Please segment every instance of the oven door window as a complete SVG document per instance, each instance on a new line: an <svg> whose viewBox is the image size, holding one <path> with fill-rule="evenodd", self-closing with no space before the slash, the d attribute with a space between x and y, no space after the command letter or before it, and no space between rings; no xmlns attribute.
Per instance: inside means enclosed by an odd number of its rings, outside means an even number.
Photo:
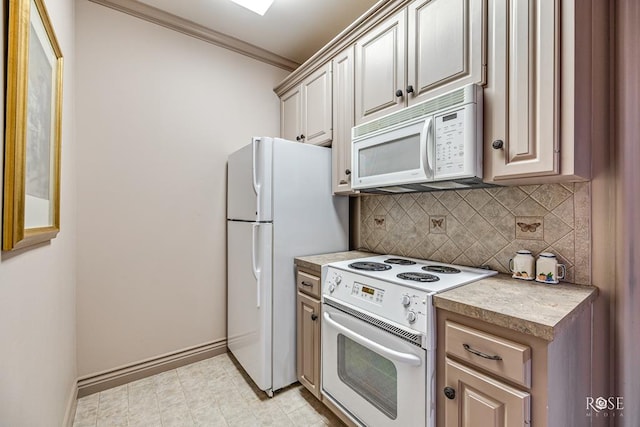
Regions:
<svg viewBox="0 0 640 427"><path fill-rule="evenodd" d="M396 419L398 410L397 395L398 376L396 368L393 362L339 333L338 338L338 375L340 380L377 408L391 419Z"/></svg>

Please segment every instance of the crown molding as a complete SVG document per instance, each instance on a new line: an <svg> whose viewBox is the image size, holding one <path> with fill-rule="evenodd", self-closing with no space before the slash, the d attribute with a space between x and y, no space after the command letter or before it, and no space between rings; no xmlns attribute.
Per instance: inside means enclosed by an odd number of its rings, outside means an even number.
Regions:
<svg viewBox="0 0 640 427"><path fill-rule="evenodd" d="M218 46L228 49L235 52L288 71L293 71L301 64L246 42L211 29L135 0L87 0L161 26Z"/></svg>

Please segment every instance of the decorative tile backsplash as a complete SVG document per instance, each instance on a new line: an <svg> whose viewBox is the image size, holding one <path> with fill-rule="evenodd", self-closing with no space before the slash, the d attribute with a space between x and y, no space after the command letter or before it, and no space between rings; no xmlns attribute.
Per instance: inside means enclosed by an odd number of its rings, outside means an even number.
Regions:
<svg viewBox="0 0 640 427"><path fill-rule="evenodd" d="M590 236L590 222L591 200L589 183L554 184L421 193L409 193L398 195L368 195L361 198L361 249L382 253L388 253L449 263L472 266L488 265L491 269L509 273L509 261L519 249L529 249L536 255L542 252L553 252L567 268L567 282L586 284L591 283Z"/></svg>

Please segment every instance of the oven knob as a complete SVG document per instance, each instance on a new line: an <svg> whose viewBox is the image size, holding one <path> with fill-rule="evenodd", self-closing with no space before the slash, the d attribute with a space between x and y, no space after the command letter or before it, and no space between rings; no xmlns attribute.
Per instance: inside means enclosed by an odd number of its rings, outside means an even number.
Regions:
<svg viewBox="0 0 640 427"><path fill-rule="evenodd" d="M416 313L412 310L410 310L407 314L407 320L411 323L415 322L416 318Z"/></svg>
<svg viewBox="0 0 640 427"><path fill-rule="evenodd" d="M342 279L343 278L339 275L337 275L334 280L336 285L339 285L341 283Z"/></svg>
<svg viewBox="0 0 640 427"><path fill-rule="evenodd" d="M330 284L329 287L329 292L332 293L335 291L335 286L334 284Z"/></svg>
<svg viewBox="0 0 640 427"><path fill-rule="evenodd" d="M410 296L407 294L406 294L402 296L401 303L404 307L406 307L410 306L411 302Z"/></svg>

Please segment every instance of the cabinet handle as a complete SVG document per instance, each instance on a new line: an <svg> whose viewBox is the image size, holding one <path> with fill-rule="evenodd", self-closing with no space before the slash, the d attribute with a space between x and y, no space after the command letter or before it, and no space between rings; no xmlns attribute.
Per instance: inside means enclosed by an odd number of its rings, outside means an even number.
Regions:
<svg viewBox="0 0 640 427"><path fill-rule="evenodd" d="M305 135L303 134L300 135L301 140L304 140L305 139Z"/></svg>
<svg viewBox="0 0 640 427"><path fill-rule="evenodd" d="M314 313L312 313L311 318L312 321L316 321L318 318L318 316Z"/></svg>
<svg viewBox="0 0 640 427"><path fill-rule="evenodd" d="M397 98L398 97L402 97L403 95L403 91L400 89L398 89L395 94Z"/></svg>
<svg viewBox="0 0 640 427"><path fill-rule="evenodd" d="M456 395L455 389L454 389L451 387L445 387L443 391L445 396L449 399L451 400L455 399L455 393Z"/></svg>
<svg viewBox="0 0 640 427"><path fill-rule="evenodd" d="M412 85L410 85L406 88L406 92L409 93L414 93L414 89Z"/></svg>
<svg viewBox="0 0 640 427"><path fill-rule="evenodd" d="M503 359L498 355L489 355L485 353L479 351L472 348L467 344L463 344L464 349L473 354L487 359L499 361Z"/></svg>
<svg viewBox="0 0 640 427"><path fill-rule="evenodd" d="M304 286L311 287L313 286L313 284L308 282L303 281L300 283Z"/></svg>
<svg viewBox="0 0 640 427"><path fill-rule="evenodd" d="M296 136L296 141L300 141L301 140L300 136Z"/></svg>
<svg viewBox="0 0 640 427"><path fill-rule="evenodd" d="M345 172L346 175L350 175L351 173L350 169L346 169Z"/></svg>
<svg viewBox="0 0 640 427"><path fill-rule="evenodd" d="M498 150L503 148L504 146L504 141L502 140L494 140L492 144L492 148Z"/></svg>

